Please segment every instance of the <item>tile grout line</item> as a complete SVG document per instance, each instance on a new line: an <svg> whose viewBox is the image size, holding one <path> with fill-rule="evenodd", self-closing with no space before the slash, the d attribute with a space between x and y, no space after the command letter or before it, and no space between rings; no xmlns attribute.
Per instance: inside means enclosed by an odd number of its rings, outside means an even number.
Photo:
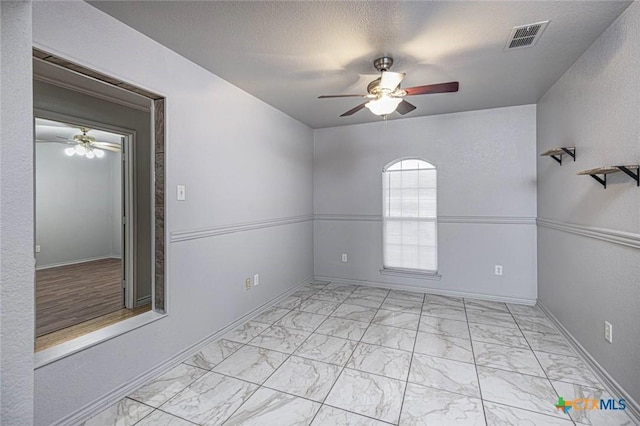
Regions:
<svg viewBox="0 0 640 426"><path fill-rule="evenodd" d="M293 309L280 307L275 304L267 309L279 308L288 312L271 323L261 322L254 319L250 320L266 326L266 327L246 342L238 342L228 339L223 336L217 341L226 340L241 345L209 369L197 365L187 364L190 359L180 362L184 365L199 369L205 372L203 375L192 381L157 407L152 406L136 399L126 396L125 398L149 407L153 410L135 423L138 424L158 411L191 423L192 421L182 417L163 410L162 407L196 382L209 373L213 373L255 385L257 385L256 390L249 395L245 401L224 420L225 423L235 415L240 409L256 392L262 388L299 398L315 403L319 403L320 407L316 412L311 420L311 424L315 420L320 410L324 405L378 421L388 423L387 421L378 419L328 404L326 404L326 400L333 389L339 378L346 370L362 371L368 374L380 377L398 380L392 377L385 376L384 374L371 373L355 368L347 367L348 362L352 358L355 351L359 345L365 343L363 339L366 333L370 330L372 325L377 325L410 331L414 331L414 336L413 349L409 351L395 347L385 346L375 343L366 343L370 345L383 348L389 348L411 353L409 367L405 381L405 388L402 398L398 420L395 424L399 422L401 418L409 382L409 377L414 358L418 335L420 331L421 321L424 314L425 304L431 303L448 308L457 308L457 306L452 306L445 303L431 302L429 301L426 293L415 293L422 295L422 301L418 318L418 324L415 331L406 328L383 324L374 324L373 321L380 311L388 311L394 314L410 313L416 314L408 308L396 310L383 309L383 305L388 301L411 302L416 301L399 298L392 298L390 289L386 289L386 294L378 308L374 308L370 306L365 306L348 303L348 299L353 296L358 289L366 287L357 286L348 293L347 297L338 302L334 300L314 299L314 295L323 290L331 283L328 283L321 287L316 286L307 290L312 290L311 295L302 297L296 296L301 300L300 304L296 305ZM302 396L292 394L286 391L281 391L264 385L295 353L313 334L321 335L330 337L334 336L315 332L330 318L359 322L367 325L359 340L346 339L340 338L342 340L350 341L355 343L354 347L347 359L347 361L342 367L331 387L321 402ZM222 373L213 371L213 369L240 350L246 346L269 350L280 353L287 356L271 374L270 374L259 384ZM250 343L252 341L275 326L298 331L309 332L309 335L289 353L262 347ZM516 319L514 312L507 306L507 312L491 308L468 306L466 304L466 298L462 298L464 312L466 321L455 319L425 315L436 319L461 322L465 323L469 336L474 366L476 369L476 376L479 384L480 384L476 361L470 331L470 324L467 310L470 309L475 312L491 312L508 313L515 322L516 328L507 327L500 325L496 326L505 329L518 330L523 337L529 349L534 355L546 378L557 396L557 391L553 385L545 370L542 366L537 355ZM311 331L292 327L288 327L281 325L276 325L281 319L293 312L299 312L327 317ZM374 317L368 322L339 317L332 316L333 312L339 308L342 304L357 306L363 308L375 309ZM337 303L337 306L327 315L315 312L303 311L298 309L301 304L310 300L331 303ZM489 402L542 415L554 417L549 414L523 408L515 407L500 402L488 401ZM495 369L499 370L532 377L542 378L544 377L498 368ZM339 365L297 355L295 355L301 358L329 365L339 366ZM468 395L462 394L456 392L425 386L439 391L452 393L468 397ZM456 338L445 333L438 333L424 332L431 335L445 336L448 338ZM496 345L524 349L521 347L497 343ZM482 396L482 391L479 385L480 397L481 402L486 401ZM483 403L483 411L486 422L486 411ZM428 355L441 359L451 359L432 355ZM532 317L529 315L517 315L527 318ZM575 421L569 416L569 421L575 424ZM552 352L540 351L541 352L554 354ZM476 323L482 325L488 325L490 324ZM243 325L247 324L250 321L246 321ZM484 367L494 368L496 367L483 366ZM493 344L490 342L484 342L488 344ZM543 331L538 333L545 334ZM561 417L566 420L566 417Z"/></svg>
<svg viewBox="0 0 640 426"><path fill-rule="evenodd" d="M273 376L288 359L290 359L294 352L301 346L306 342L313 333L313 330L292 352L291 354L287 354L288 356L279 364L277 368L275 368L273 372L260 383L254 392L252 392L250 396L246 397L248 398L240 404L237 409L233 411L230 416L225 419L221 424L222 426L230 420L249 400L254 395L262 388L265 386L262 385L268 381L271 376ZM263 332L273 327L273 323L272 325L264 329ZM313 418L315 418L321 407L320 405L320 407L315 413ZM326 288L326 284L322 289L316 291L320 291L325 288ZM249 341L244 345L247 345L251 342ZM261 331L256 337L261 334L263 333ZM267 389L271 390L273 389L269 388L265 387ZM320 323L316 329L321 325ZM306 298L307 301L310 298ZM280 318L278 321L283 318ZM260 348L263 349L267 349L265 348ZM284 315L288 315L288 313ZM331 283L327 284L328 285ZM252 346L255 347L257 346Z"/></svg>
<svg viewBox="0 0 640 426"><path fill-rule="evenodd" d="M478 367L475 356L475 351L473 346L473 342L471 338L471 334L466 304L466 299L463 298L465 316L467 320L467 326L469 333L472 355L474 363L474 368L476 372L476 378L477 380L480 399L484 420L486 426L488 424L486 411L484 403L485 400L482 393L482 388L481 383L479 378Z"/></svg>
<svg viewBox="0 0 640 426"><path fill-rule="evenodd" d="M352 351L337 377L328 392L325 396L322 402L322 405L325 405L326 400L331 393L337 382L340 378L344 372L349 361L353 356L353 354L359 345L362 341L362 339L370 327L373 320L381 308L379 307L376 311L373 318L369 322L366 328L354 346ZM350 410L346 410L343 408L334 407L357 415L361 415L358 413L356 413ZM389 292L388 290L387 293L384 297L380 306L385 302L388 296ZM317 415L317 412L311 422L312 423ZM354 290L351 294L353 294ZM331 407L331 405L327 405Z"/></svg>
<svg viewBox="0 0 640 426"><path fill-rule="evenodd" d="M320 407L314 415L309 424L311 425L324 405L326 400L333 389L335 385L344 371L346 365L353 354L353 353L357 347L358 342L354 346L347 360L340 371L337 375L335 380L329 390L320 403ZM345 300L353 294L358 287L355 288L349 295ZM345 302L341 302L341 303L334 311L338 309ZM363 334L360 339L364 336L364 332ZM366 328L365 331L366 333Z"/></svg>
<svg viewBox="0 0 640 426"><path fill-rule="evenodd" d="M421 322L422 314L424 310L424 305L426 302L426 296L427 295L423 294L422 300L418 322L415 333L413 348L411 352L411 356L406 378L405 383L405 387L402 398L398 420L399 425L402 418L402 414L406 397L407 390L409 383L409 378L412 366L413 366L413 360L415 352L415 348L417 343L418 333L420 328Z"/></svg>
<svg viewBox="0 0 640 426"><path fill-rule="evenodd" d="M515 315L512 312L512 316L513 316L519 330L529 347L540 367L545 375L546 378L553 391L558 397L560 396L557 390L550 379L546 370L540 361L536 353L533 349L521 327L517 320ZM565 415L575 426L576 423L571 416L566 412Z"/></svg>

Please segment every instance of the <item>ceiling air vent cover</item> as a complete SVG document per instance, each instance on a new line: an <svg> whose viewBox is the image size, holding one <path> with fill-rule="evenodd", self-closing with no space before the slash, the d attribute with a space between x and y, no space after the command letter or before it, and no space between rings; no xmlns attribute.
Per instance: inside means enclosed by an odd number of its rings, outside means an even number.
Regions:
<svg viewBox="0 0 640 426"><path fill-rule="evenodd" d="M548 20L541 22L515 27L512 30L505 46L505 50L509 50L514 49L533 46L538 40L549 22Z"/></svg>

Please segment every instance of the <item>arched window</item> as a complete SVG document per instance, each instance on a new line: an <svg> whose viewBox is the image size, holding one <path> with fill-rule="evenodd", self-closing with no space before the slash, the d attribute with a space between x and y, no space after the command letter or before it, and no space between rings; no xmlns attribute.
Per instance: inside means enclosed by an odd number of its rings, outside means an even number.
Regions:
<svg viewBox="0 0 640 426"><path fill-rule="evenodd" d="M437 188L437 178L435 166L420 159L411 158L407 159L396 160L383 169L383 268L388 269L403 269L421 272L437 272L437 212L436 208Z"/></svg>

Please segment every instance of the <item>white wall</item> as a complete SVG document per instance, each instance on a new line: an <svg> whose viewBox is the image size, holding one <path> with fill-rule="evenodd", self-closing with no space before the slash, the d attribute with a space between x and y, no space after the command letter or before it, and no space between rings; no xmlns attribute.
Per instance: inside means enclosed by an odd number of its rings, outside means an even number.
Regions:
<svg viewBox="0 0 640 426"><path fill-rule="evenodd" d="M31 4L27 2L2 1L0 5L0 248L0 425L33 425L33 377L34 301L33 208L33 134L31 74Z"/></svg>
<svg viewBox="0 0 640 426"><path fill-rule="evenodd" d="M536 204L535 135L536 112L535 105L529 105L315 130L314 156L314 243L315 276L349 280L361 280L431 289L435 291L535 302L536 298L536 235L535 226ZM408 156L421 158L435 165L438 172L438 252L440 281L420 280L380 274L382 263L381 197L381 171L385 165L395 159ZM504 276L494 276L494 264L504 265ZM348 253L349 263L341 263L341 253Z"/></svg>
<svg viewBox="0 0 640 426"><path fill-rule="evenodd" d="M91 259L120 256L121 221L119 213L121 200L120 169L120 154L106 151L103 158L88 159L82 155L69 157L64 153L65 145L51 143L37 143L36 151L36 244L41 246L41 252L36 254L36 267L39 268Z"/></svg>
<svg viewBox="0 0 640 426"><path fill-rule="evenodd" d="M49 425L123 385L298 283L313 276L312 227L312 173L313 135L312 130L95 9L85 2L43 2L34 4L34 45L131 83L166 96L167 155L166 160L167 191L166 206L168 289L168 316L148 325L38 369L35 373L35 425ZM249 292L244 291L244 278L260 272L262 284ZM186 202L174 201L176 184L186 184ZM59 22L75 22L70 27Z"/></svg>
<svg viewBox="0 0 640 426"><path fill-rule="evenodd" d="M545 95L538 104L538 152L557 146L576 146L577 162L565 161L561 167L548 158L539 158L538 167L539 263L538 267L540 300L595 359L636 401L640 402L640 311L640 191L635 182L623 174L609 176L607 190L589 176L576 176L578 171L601 166L640 163L640 80L637 75L640 64L640 47L637 42L640 29L640 2L634 2L601 36ZM607 343L603 338L604 320L614 324L613 344Z"/></svg>

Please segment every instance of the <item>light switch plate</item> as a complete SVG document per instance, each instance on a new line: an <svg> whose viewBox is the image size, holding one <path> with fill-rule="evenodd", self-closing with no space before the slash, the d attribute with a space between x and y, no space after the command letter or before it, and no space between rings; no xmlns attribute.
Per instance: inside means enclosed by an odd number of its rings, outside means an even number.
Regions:
<svg viewBox="0 0 640 426"><path fill-rule="evenodd" d="M180 201L185 201L186 199L186 189L185 185L177 185L177 200Z"/></svg>

